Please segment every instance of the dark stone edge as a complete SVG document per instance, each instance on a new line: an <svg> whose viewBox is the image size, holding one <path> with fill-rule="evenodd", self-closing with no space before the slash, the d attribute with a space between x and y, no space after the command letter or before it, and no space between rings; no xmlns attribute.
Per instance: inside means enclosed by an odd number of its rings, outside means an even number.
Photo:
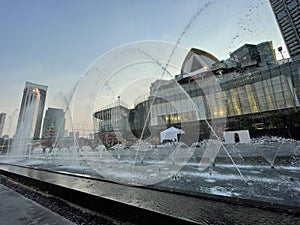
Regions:
<svg viewBox="0 0 300 225"><path fill-rule="evenodd" d="M298 215L300 214L300 206L285 205L283 204L269 202L249 199L245 199L237 197L232 197L216 195L205 193L196 192L173 189L162 187L158 187L153 185L147 186L142 186L130 184L125 184L112 181L99 178L86 176L82 175L82 176L75 174L64 172L55 171L44 169L39 169L26 166L14 165L13 166L30 169L35 170L39 170L47 172L65 175L76 177L81 177L87 179L120 185L123 185L129 187L139 188L154 191L158 191L166 193L170 193L176 195L181 195L189 197L198 198L204 200L219 202L230 204L238 205L266 210L268 210L286 213ZM11 166L13 164L5 164ZM3 164L5 163L0 163L0 165Z"/></svg>
<svg viewBox="0 0 300 225"><path fill-rule="evenodd" d="M84 224L94 225L98 224L105 225L113 225L115 224L111 218L104 218L103 215L98 215L97 213L93 212L86 211L67 202L61 199L43 192L34 188L26 186L24 184L12 179L12 178L0 174L0 184L5 186L11 190L22 195L26 198L31 200L44 207L74 223L75 224L86 225Z"/></svg>
<svg viewBox="0 0 300 225"><path fill-rule="evenodd" d="M71 188L64 187L51 183L39 180L26 176L14 173L0 169L0 173L6 176L27 186L32 186L42 191L52 195L56 196L72 203L91 210L102 214L120 221L124 221L129 222L136 224L151 225L155 224L160 225L172 224L176 225L191 224L207 224L200 221L189 221L183 218L180 218L141 208L124 203L115 201L94 195L83 192L78 191Z"/></svg>

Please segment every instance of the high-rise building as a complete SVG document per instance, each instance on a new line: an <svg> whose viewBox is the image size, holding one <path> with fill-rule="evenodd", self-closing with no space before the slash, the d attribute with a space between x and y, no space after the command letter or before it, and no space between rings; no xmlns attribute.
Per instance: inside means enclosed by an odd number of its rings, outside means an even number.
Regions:
<svg viewBox="0 0 300 225"><path fill-rule="evenodd" d="M47 130L52 129L54 129L55 135L55 136L62 137L64 136L65 126L65 114L63 110L64 109L51 108L49 107L46 111L45 118L44 116L43 131L42 136L45 137L47 136Z"/></svg>
<svg viewBox="0 0 300 225"><path fill-rule="evenodd" d="M30 82L26 82L23 94L18 121L17 127L16 136L22 139L36 138L40 138L40 135L43 115L47 90L47 86L43 85L35 84Z"/></svg>
<svg viewBox="0 0 300 225"><path fill-rule="evenodd" d="M299 57L300 55L300 0L270 0L270 3L281 32L289 53L292 58Z"/></svg>
<svg viewBox="0 0 300 225"><path fill-rule="evenodd" d="M6 113L0 113L0 137L2 137L4 125L6 116Z"/></svg>

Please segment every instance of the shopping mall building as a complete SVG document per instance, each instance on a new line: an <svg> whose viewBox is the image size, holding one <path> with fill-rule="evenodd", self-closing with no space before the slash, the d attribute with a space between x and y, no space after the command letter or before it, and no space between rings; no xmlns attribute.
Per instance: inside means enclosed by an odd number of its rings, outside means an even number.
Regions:
<svg viewBox="0 0 300 225"><path fill-rule="evenodd" d="M210 53L197 49L191 49L184 61L181 68L181 73L170 80L157 80L152 83L147 98L137 102L133 108L126 108L120 104L113 107L100 110L94 113L94 119L99 139L106 145L112 145L120 142L130 144L135 140L141 138L153 143L159 143L159 136L160 132L172 126L182 129L186 132L184 141L188 144L207 138L212 137L212 132L220 138L225 130L249 130L251 137L263 135L278 135L300 139L300 116L299 112L300 84L300 58L282 62L276 60L272 42L264 42L257 45L245 44L230 54L230 58L220 61Z"/></svg>

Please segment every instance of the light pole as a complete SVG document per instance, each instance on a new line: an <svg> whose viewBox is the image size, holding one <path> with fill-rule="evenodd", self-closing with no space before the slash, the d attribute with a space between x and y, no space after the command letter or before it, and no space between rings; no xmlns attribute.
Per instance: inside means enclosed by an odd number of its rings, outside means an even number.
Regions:
<svg viewBox="0 0 300 225"><path fill-rule="evenodd" d="M279 48L278 46L278 51L279 51L282 57L282 61L284 58L282 51L283 50L281 46Z"/></svg>

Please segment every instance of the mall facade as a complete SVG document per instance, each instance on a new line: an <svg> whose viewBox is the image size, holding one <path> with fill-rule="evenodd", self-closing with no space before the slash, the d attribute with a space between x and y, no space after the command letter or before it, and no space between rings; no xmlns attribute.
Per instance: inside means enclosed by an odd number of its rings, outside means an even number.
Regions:
<svg viewBox="0 0 300 225"><path fill-rule="evenodd" d="M181 73L170 80L157 80L151 84L148 98L137 103L133 109L117 106L101 110L93 114L98 136L104 144L127 143L139 138L146 139L153 143L159 143L159 133L165 129L172 126L182 129L187 132L185 137L192 137L183 140L188 144L211 137L212 130L221 137L224 131L247 129L252 137L263 135L278 135L300 139L300 118L299 111L300 105L299 101L300 95L300 59L294 59L283 63L276 61L275 54L271 42L264 42L257 45L246 44L230 54L230 58L220 61L210 53L197 49L191 49L185 59L181 68ZM121 108L122 112L119 117L115 112ZM113 140L106 140L110 137L117 137ZM110 116L104 117L98 116L103 114ZM108 123L111 129L106 129Z"/></svg>

